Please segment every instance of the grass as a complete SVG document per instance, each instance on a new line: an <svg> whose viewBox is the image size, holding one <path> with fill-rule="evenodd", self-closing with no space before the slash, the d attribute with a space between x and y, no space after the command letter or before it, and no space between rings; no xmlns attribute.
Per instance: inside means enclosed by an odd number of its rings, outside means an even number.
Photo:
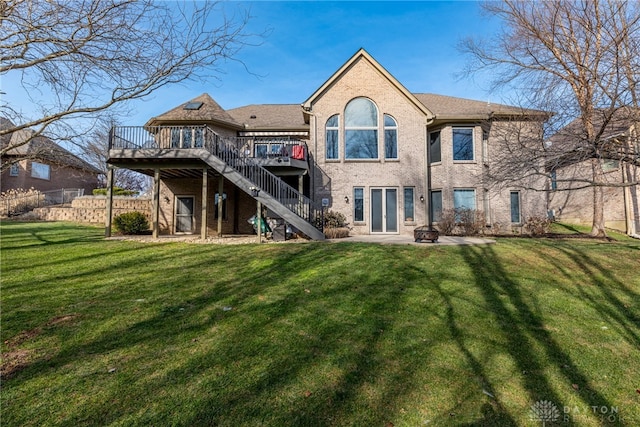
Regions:
<svg viewBox="0 0 640 427"><path fill-rule="evenodd" d="M532 419L532 405L547 400L559 409L559 419L545 425L640 425L640 242L613 234L615 241L584 239L500 239L492 246L390 246L348 243L321 243L218 246L180 243L147 243L102 240L103 230L68 223L1 223L2 323L3 374L1 400L2 426L89 425L210 425L407 426L438 425L477 426L542 425Z"/></svg>

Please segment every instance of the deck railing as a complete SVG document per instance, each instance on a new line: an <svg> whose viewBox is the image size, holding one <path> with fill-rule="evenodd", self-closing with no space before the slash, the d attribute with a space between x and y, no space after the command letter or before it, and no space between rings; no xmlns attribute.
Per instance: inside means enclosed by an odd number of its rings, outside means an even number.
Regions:
<svg viewBox="0 0 640 427"><path fill-rule="evenodd" d="M251 182L253 186L248 190L256 195L260 192L265 192L298 216L304 219L318 229L322 231L322 208L258 163L257 158L274 156L293 157L294 151L298 158L301 150L306 161L308 151L305 143L297 140L242 137L222 137L207 126L174 126L132 127L112 127L109 145L110 149L145 149L149 148L162 149L205 149L223 161Z"/></svg>

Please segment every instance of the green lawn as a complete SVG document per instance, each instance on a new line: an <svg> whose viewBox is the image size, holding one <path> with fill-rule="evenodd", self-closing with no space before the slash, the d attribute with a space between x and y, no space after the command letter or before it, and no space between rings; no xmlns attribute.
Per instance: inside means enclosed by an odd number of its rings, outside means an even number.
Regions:
<svg viewBox="0 0 640 427"><path fill-rule="evenodd" d="M550 412L545 425L640 425L640 241L613 235L616 240L505 238L486 246L389 246L348 243L257 244L224 246L177 243L146 243L102 240L103 229L60 223L3 222L0 227L3 378L1 388L2 426L86 425L355 426L477 426L542 425L533 418L532 405L557 407L559 419Z"/></svg>

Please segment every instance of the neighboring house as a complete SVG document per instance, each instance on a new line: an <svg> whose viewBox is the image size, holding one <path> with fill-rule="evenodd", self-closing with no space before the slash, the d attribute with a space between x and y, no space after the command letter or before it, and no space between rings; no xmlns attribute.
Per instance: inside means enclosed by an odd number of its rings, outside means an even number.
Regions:
<svg viewBox="0 0 640 427"><path fill-rule="evenodd" d="M209 95L204 94L148 121L144 127L115 127L112 137L109 164L134 169L155 177L155 233L247 233L253 231L246 220L257 212L256 200L266 206L270 216L280 217L313 239L324 238L318 227L323 208L343 213L354 234L412 234L417 225L436 224L444 209L467 208L485 212L488 227L520 227L528 216L546 216L545 195L540 192L526 191L526 187L492 188L484 179L486 168L491 168L491 157L497 155L496 133L515 120L533 128L540 128L542 114L518 108L438 95L411 93L362 48L341 67L301 105L252 105L225 111Z"/></svg>
<svg viewBox="0 0 640 427"><path fill-rule="evenodd" d="M610 119L607 124L603 126L604 111L596 111L593 121L596 130L602 130L601 141L602 151L600 161L604 173L604 180L606 184L603 189L605 226L631 235L640 235L640 190L637 184L640 180L640 143L638 139L631 110L619 109ZM583 154L586 149L580 149L582 138L582 124L577 118L551 138L548 143L566 147L567 154L556 158L549 166L551 178L549 186L548 204L550 211L556 219L566 223L574 224L591 225L594 213L594 198L593 187L588 184L593 181L592 160Z"/></svg>
<svg viewBox="0 0 640 427"><path fill-rule="evenodd" d="M43 191L59 190L64 188L83 189L87 195L98 186L98 176L102 172L45 137L39 136L23 144L31 135L33 131L27 129L14 132L6 136L1 143L16 147L7 151L1 160L4 169L0 177L0 189L3 193L11 189L32 189ZM8 120L2 119L2 126L14 126Z"/></svg>

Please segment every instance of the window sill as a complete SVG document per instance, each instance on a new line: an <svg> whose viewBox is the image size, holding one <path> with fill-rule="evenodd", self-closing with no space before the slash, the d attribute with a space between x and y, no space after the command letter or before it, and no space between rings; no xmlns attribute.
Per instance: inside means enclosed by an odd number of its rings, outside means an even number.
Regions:
<svg viewBox="0 0 640 427"><path fill-rule="evenodd" d="M374 158L376 159L346 159L343 161L348 162L358 162L371 163L378 162L382 161L378 158Z"/></svg>
<svg viewBox="0 0 640 427"><path fill-rule="evenodd" d="M475 160L453 160L453 163L456 164L475 164L478 162Z"/></svg>
<svg viewBox="0 0 640 427"><path fill-rule="evenodd" d="M428 165L433 166L438 166L442 165L442 161L437 161L439 162L432 162Z"/></svg>

